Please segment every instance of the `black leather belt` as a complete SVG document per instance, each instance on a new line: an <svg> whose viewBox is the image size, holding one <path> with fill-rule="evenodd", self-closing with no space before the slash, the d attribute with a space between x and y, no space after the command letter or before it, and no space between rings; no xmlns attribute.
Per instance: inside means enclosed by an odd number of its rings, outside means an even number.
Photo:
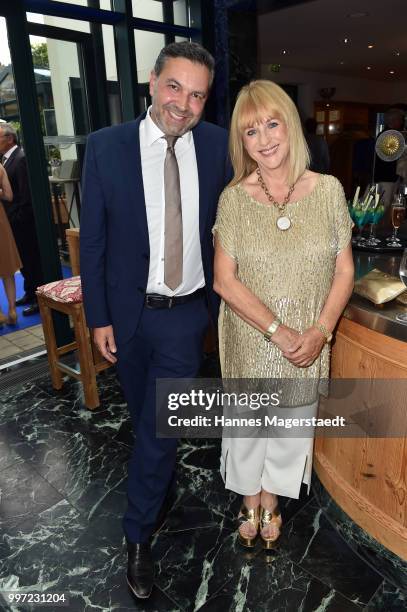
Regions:
<svg viewBox="0 0 407 612"><path fill-rule="evenodd" d="M145 299L145 307L153 309L169 309L177 305L183 304L188 302L199 298L205 296L205 290L206 289L202 288L190 294L179 296L170 297L157 294L146 294Z"/></svg>

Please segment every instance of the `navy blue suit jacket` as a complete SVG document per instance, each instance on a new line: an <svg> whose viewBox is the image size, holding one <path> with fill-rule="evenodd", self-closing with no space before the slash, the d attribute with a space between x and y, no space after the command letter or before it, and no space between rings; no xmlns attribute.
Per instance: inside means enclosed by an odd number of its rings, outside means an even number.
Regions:
<svg viewBox="0 0 407 612"><path fill-rule="evenodd" d="M100 130L88 136L82 183L82 207L80 237L80 259L82 286L87 325L92 328L112 325L116 340L120 343L130 338L137 327L143 306L148 279L150 250L142 174L139 135L139 125L145 114L134 121ZM199 223L202 259L209 307L212 318L216 323L219 305L219 298L213 291L213 244L211 230L214 223L219 195L232 176L228 156L227 131L207 122L200 122L193 130L199 181Z"/></svg>

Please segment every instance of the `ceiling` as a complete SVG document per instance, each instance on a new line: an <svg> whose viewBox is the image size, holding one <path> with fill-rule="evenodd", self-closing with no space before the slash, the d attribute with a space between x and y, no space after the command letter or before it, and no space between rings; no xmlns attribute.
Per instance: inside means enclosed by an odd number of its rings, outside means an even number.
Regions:
<svg viewBox="0 0 407 612"><path fill-rule="evenodd" d="M278 63L284 66L340 75L387 82L396 81L407 81L407 0L315 0L264 14L258 14L258 33L259 59L262 64ZM343 41L345 37L351 39L346 45ZM358 13L367 13L367 16L357 16ZM375 45L372 49L368 49L369 44ZM282 54L282 50L287 50L287 54ZM390 74L390 70L394 70L394 74Z"/></svg>

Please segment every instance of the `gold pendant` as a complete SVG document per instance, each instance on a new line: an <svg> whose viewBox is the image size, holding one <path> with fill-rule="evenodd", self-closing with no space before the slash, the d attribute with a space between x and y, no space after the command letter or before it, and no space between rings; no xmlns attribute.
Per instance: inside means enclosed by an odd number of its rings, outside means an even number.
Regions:
<svg viewBox="0 0 407 612"><path fill-rule="evenodd" d="M276 223L279 230L280 229L281 231L285 231L287 230L291 227L291 223L290 219L286 216L279 216Z"/></svg>

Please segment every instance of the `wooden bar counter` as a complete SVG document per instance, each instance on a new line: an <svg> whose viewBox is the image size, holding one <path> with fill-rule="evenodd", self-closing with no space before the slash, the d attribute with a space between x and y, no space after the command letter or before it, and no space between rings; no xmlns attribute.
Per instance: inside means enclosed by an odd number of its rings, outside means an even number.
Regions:
<svg viewBox="0 0 407 612"><path fill-rule="evenodd" d="M367 436L362 438L348 438L320 437L315 440L314 468L325 489L348 516L374 538L402 559L407 560L407 439L394 437L380 438ZM393 302L380 309L359 296L353 296L339 324L332 349L331 378L407 379L407 326L397 322L394 318L398 312L406 312L407 308ZM375 267L396 275L400 257L356 254L355 263L358 277ZM403 409L407 421L407 395ZM391 401L385 410L392 411Z"/></svg>

